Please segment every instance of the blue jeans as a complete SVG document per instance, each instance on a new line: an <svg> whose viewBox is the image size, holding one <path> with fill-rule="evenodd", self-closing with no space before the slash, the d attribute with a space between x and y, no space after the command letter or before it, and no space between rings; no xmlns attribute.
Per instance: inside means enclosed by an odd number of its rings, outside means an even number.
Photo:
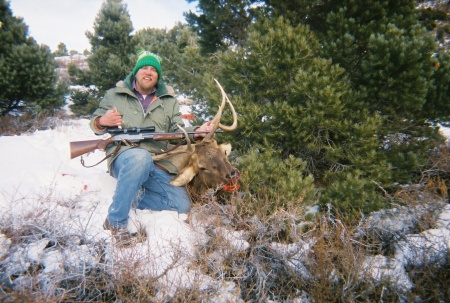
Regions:
<svg viewBox="0 0 450 303"><path fill-rule="evenodd" d="M154 165L151 154L146 150L138 148L132 148L121 153L114 161L111 167L111 175L118 180L112 202L108 210L108 219L111 225L115 227L122 228L126 227L130 209L135 206L139 209L162 210L173 210L182 213L190 212L191 204L189 196L185 187L180 187L169 184L174 176Z"/></svg>

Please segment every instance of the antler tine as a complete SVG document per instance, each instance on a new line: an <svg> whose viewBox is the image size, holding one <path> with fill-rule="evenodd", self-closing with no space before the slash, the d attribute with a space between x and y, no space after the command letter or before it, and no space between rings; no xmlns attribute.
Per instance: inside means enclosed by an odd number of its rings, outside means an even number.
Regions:
<svg viewBox="0 0 450 303"><path fill-rule="evenodd" d="M235 110L233 105L225 93L223 89L219 83L219 86L221 90L222 93L226 99L226 100L229 105L232 112L233 120L233 124L230 126L226 126L222 124L219 124L219 128L223 130L224 131L230 132L235 130L237 127L237 114Z"/></svg>
<svg viewBox="0 0 450 303"><path fill-rule="evenodd" d="M219 82L215 79L214 80L220 89L222 96L222 101L217 113L216 114L212 121L214 127L211 131L204 139L209 140L213 138L215 131L219 128L225 131L230 132L236 129L237 127L237 115L235 110L231 102L228 98L225 92ZM230 106L232 112L233 118L233 123L231 126L227 126L220 123L221 118L223 110L226 104L227 102Z"/></svg>
<svg viewBox="0 0 450 303"><path fill-rule="evenodd" d="M194 149L192 145L191 141L188 134L184 128L177 124L178 128L184 133L186 139L187 145L187 151L192 152L194 151Z"/></svg>

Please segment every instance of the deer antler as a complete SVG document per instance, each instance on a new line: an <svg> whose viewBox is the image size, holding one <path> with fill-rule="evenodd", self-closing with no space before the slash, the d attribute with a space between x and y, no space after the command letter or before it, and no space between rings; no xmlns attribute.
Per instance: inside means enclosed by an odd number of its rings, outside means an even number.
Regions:
<svg viewBox="0 0 450 303"><path fill-rule="evenodd" d="M194 153L195 149L191 142L191 141L188 134L184 128L177 124L178 128L184 133L186 139L187 145L185 146L178 146L177 148L170 151L166 153L163 153L158 155L154 155L153 158L154 161L160 160L172 157L176 155L182 155L180 154L190 155Z"/></svg>
<svg viewBox="0 0 450 303"><path fill-rule="evenodd" d="M219 87L220 90L222 95L222 102L220 106L218 111L212 121L214 128L205 136L204 140L210 140L213 138L215 131L219 128L223 130L224 131L230 132L236 129L237 127L237 115L235 110L231 102L228 98L222 87L219 82L215 79L214 80ZM220 123L221 118L223 110L226 104L226 102L228 103L231 109L233 118L233 123L231 126L227 126Z"/></svg>
<svg viewBox="0 0 450 303"><path fill-rule="evenodd" d="M195 149L192 145L191 141L188 134L184 128L177 124L177 126L184 134L186 139L187 145L187 152L192 153L196 150Z"/></svg>

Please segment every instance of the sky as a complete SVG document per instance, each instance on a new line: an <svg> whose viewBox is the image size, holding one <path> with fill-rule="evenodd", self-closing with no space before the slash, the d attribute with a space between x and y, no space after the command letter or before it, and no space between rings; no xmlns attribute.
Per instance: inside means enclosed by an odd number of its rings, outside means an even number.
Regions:
<svg viewBox="0 0 450 303"><path fill-rule="evenodd" d="M10 0L10 7L14 17L22 17L29 30L29 36L33 37L38 43L48 45L52 51L56 50L59 43L63 42L69 51L74 50L82 53L85 49L90 50L90 45L84 32L88 31L92 32L95 19L100 10L103 0ZM127 6L134 29L137 30L144 28L165 28L170 29L178 22L185 23L184 12L195 11L196 3L188 4L187 0L121 0Z"/></svg>

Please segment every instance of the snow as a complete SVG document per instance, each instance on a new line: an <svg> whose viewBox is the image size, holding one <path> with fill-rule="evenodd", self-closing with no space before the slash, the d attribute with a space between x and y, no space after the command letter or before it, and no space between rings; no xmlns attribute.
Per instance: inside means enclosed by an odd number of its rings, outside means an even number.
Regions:
<svg viewBox="0 0 450 303"><path fill-rule="evenodd" d="M103 241L110 244L106 256L107 261L114 268L120 268L121 264L134 262L136 276L151 277L163 276L158 281L173 293L179 288L189 288L200 283L206 289L217 282L189 268L189 259L194 253L194 245L199 241L206 241L206 237L186 223L187 215L171 211L134 210L130 213L129 230L134 232L143 227L147 234L146 240L129 248L118 248L114 246L110 233L102 228L114 190L116 182L107 172L106 161L92 168L84 168L78 158L70 160L69 142L74 141L105 138L94 135L90 129L88 120L82 119L67 122L53 130L37 131L31 134L7 137L0 137L1 150L0 195L0 206L7 210L1 215L3 219L10 216L11 229L19 229L30 214L38 213L45 209L42 220L55 221L49 233L59 236L66 235L83 235L84 239L75 236L69 242L69 247L63 251L46 249L51 243L47 238L32 243L8 255L8 248L12 243L5 235L0 234L0 256L6 257L1 264L8 264L7 273L18 275L26 270L32 264L40 263L45 268L40 275L55 274L63 270L63 266L84 267L93 266L97 263L87 245L79 245L81 241L88 242ZM86 165L95 164L105 156L103 152L96 151L84 157ZM226 282L223 286L225 297L230 297L230 285ZM237 240L238 246L243 246L242 241ZM20 283L21 279L16 279L14 283Z"/></svg>
<svg viewBox="0 0 450 303"><path fill-rule="evenodd" d="M432 263L440 263L441 265L445 264L446 258L450 244L450 230L446 229L430 229L419 234L407 235L404 240L397 244L395 259L399 260L404 266L408 266L412 265L417 266L421 266Z"/></svg>
<svg viewBox="0 0 450 303"><path fill-rule="evenodd" d="M438 218L437 224L436 224L438 228L443 229L450 229L450 204L449 204L445 206L445 208Z"/></svg>
<svg viewBox="0 0 450 303"><path fill-rule="evenodd" d="M78 159L69 159L69 142L73 141L103 138L93 134L86 119L64 121L55 129L45 130L19 136L0 136L0 205L4 211L0 215L1 222L9 222L11 231L16 231L24 227L45 229L45 233L53 236L32 242L11 252L8 248L13 244L8 236L0 233L0 262L7 274L19 276L33 264L39 264L44 267L40 274L43 291L54 291L55 287L50 279L68 267L75 269L93 268L100 262L89 243L106 242L105 262L113 273L119 273L122 266L133 263L136 277L158 277L158 283L170 294L181 288L189 288L195 285L201 289L216 289L216 302L241 302L236 284L223 280L217 280L203 274L192 266L190 261L194 255L196 245L205 244L208 239L205 222L192 220L188 224L188 216L169 211L131 210L128 230L135 232L140 229L146 229L147 239L129 248L116 247L110 233L102 228L114 190L116 182L107 172L106 161L92 168L84 168ZM412 284L406 273L406 268L411 265L418 265L430 262L444 262L450 246L450 205L441 212L435 227L420 234L409 234L399 242L394 257L377 256L367 257L361 269L361 277L368 278L378 281L388 278L400 289L411 289ZM282 255L287 255L293 269L306 278L311 277L303 263L313 248L314 241L292 244L273 243L272 249ZM219 227L213 231L227 242L230 249L241 252L251 247L244 232ZM104 157L104 153L97 151L83 157L87 165L96 163ZM64 238L65 249L55 249L52 240ZM394 230L403 230L408 227L399 226L399 221L391 222ZM15 279L14 284L28 283L26 276ZM298 297L296 302L309 302ZM318 208L314 207L309 210L316 212Z"/></svg>
<svg viewBox="0 0 450 303"><path fill-rule="evenodd" d="M450 138L450 127L446 127L442 125L439 125L439 128L442 135L447 138ZM448 141L449 143L449 140Z"/></svg>
<svg viewBox="0 0 450 303"><path fill-rule="evenodd" d="M398 259L392 258L394 259L384 256L378 255L371 257L367 257L364 262L361 272L361 275L368 275L372 280L377 281L391 281L398 290L405 291L412 289L413 285L406 273L406 269L402 266L403 264Z"/></svg>

